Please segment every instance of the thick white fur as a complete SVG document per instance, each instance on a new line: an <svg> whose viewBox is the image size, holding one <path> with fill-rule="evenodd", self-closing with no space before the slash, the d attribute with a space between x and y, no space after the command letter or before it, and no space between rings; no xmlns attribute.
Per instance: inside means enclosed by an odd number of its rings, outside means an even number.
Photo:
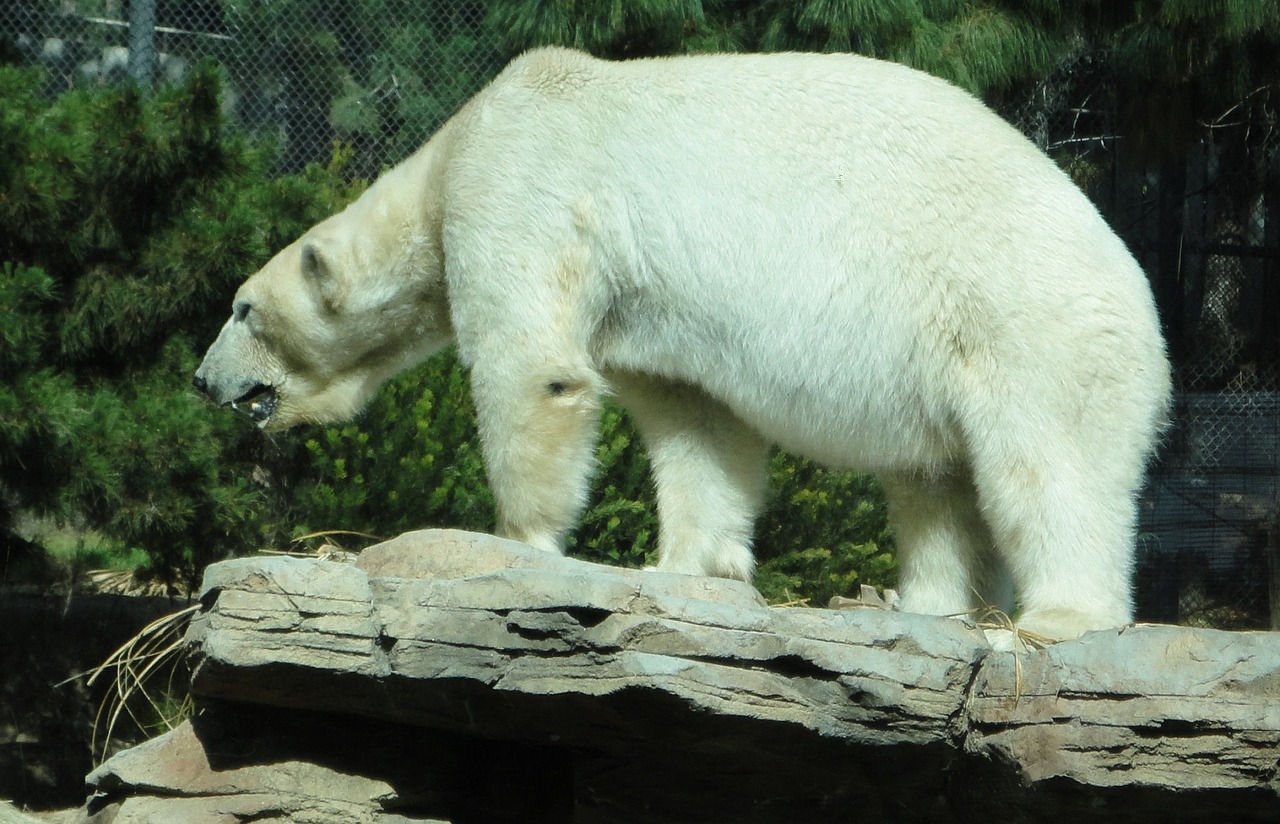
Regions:
<svg viewBox="0 0 1280 824"><path fill-rule="evenodd" d="M1070 180L1012 128L966 94L936 79L894 64L836 55L708 56L611 63L556 48L520 56L413 157L385 175L347 210L321 224L245 284L238 297L267 328L257 336L232 319L201 368L205 378L253 380L277 386L282 404L269 426L350 416L382 380L454 338L472 376L483 447L504 534L556 552L585 500L600 396L611 390L632 413L650 448L660 505L659 569L749 579L751 525L763 501L765 452L770 442L830 465L878 471L886 482L900 554L905 609L938 614L960 613L1016 584L1025 627L1058 638L1128 622L1136 493L1167 404L1169 371L1147 280L1125 248Z"/></svg>

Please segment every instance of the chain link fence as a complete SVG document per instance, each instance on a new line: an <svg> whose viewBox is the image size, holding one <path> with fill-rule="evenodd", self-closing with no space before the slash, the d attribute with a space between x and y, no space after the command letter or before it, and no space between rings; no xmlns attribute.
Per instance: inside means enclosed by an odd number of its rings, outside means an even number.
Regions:
<svg viewBox="0 0 1280 824"><path fill-rule="evenodd" d="M1280 458L1280 197L1280 140L1276 114L1280 96L1268 91L1242 103L1248 109L1203 125L1200 139L1186 158L1167 165L1155 180L1140 181L1157 208L1133 216L1132 241L1150 271L1159 271L1158 288L1180 384L1174 426L1149 499L1151 528L1146 552L1152 573L1147 608L1153 613L1225 628L1280 628L1280 490L1275 479Z"/></svg>
<svg viewBox="0 0 1280 824"><path fill-rule="evenodd" d="M1280 332L1280 90L1262 88L1198 128L1190 151L1168 156L1154 167L1137 164L1125 150L1114 85L1106 56L1082 51L1004 113L1062 165L1092 197L1151 274L1177 370L1178 396L1173 425L1144 497L1138 570L1139 612L1143 619L1235 628L1266 627L1280 620L1280 488ZM279 170L292 172L341 152L352 174L370 177L409 154L505 63L500 34L487 25L485 2L404 0L7 0L0 12L0 33L8 33L25 61L44 66L49 93L88 84L180 79L197 60L214 60L225 74L224 105L233 122L252 136L276 142Z"/></svg>
<svg viewBox="0 0 1280 824"><path fill-rule="evenodd" d="M353 175L371 176L408 155L506 62L493 32L484 26L485 3L408 0L6 0L0 15L0 32L9 33L24 59L44 66L50 92L91 84L117 83L129 80L171 82L181 79L198 60L213 60L224 72L224 107L234 122L251 135L277 143L280 172L297 171L314 162L326 163L340 146Z"/></svg>

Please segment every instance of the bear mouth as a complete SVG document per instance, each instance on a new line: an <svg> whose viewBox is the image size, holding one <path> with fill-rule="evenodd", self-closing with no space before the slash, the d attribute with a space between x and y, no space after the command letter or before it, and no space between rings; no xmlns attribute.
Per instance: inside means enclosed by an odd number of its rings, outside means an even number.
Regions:
<svg viewBox="0 0 1280 824"><path fill-rule="evenodd" d="M279 397L274 387L263 384L257 384L229 404L233 410L245 415L252 421L260 426L266 423L275 412L279 403Z"/></svg>

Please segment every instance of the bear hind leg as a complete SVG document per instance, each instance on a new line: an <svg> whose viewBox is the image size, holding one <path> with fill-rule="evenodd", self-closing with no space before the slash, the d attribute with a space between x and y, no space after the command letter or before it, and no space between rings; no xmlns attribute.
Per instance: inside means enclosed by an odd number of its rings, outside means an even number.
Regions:
<svg viewBox="0 0 1280 824"><path fill-rule="evenodd" d="M645 442L655 481L659 519L658 571L750 580L755 569L750 537L765 497L767 443L725 406L695 387L633 373L610 375L616 395L635 422Z"/></svg>
<svg viewBox="0 0 1280 824"><path fill-rule="evenodd" d="M889 521L898 550L902 607L906 611L936 615L962 615L989 604L1007 610L1010 590L1007 572L993 553L991 537L978 509L975 489L966 477L951 473L934 476L900 473L886 473L880 479L889 500Z"/></svg>
<svg viewBox="0 0 1280 824"><path fill-rule="evenodd" d="M1038 462L1006 451L1000 458L986 462L977 472L980 501L998 548L1014 577L1019 599L1018 628L1054 640L1074 639L1088 631L1122 626L1132 620L1133 537L1140 470L1122 471L1095 461L1073 460L1066 454L1045 456Z"/></svg>

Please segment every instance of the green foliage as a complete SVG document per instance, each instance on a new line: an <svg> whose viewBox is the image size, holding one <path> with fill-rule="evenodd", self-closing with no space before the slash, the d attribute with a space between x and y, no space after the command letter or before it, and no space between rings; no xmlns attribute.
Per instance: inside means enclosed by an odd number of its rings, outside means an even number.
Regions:
<svg viewBox="0 0 1280 824"><path fill-rule="evenodd" d="M40 313L41 306L53 299L53 281L40 269L18 264L0 264L0 377L11 378L35 364L47 334L46 322Z"/></svg>
<svg viewBox="0 0 1280 824"><path fill-rule="evenodd" d="M490 531L495 520L493 499L484 474L466 373L451 352L442 354L393 381L354 424L315 430L303 441L308 465L290 496L294 533L302 535L334 528L385 536L407 530L435 526ZM620 410L609 404L603 413L595 457L599 467L586 512L569 540L569 553L594 561L636 567L649 562L656 547L657 524L648 465L638 437Z"/></svg>
<svg viewBox="0 0 1280 824"><path fill-rule="evenodd" d="M0 417L0 550L9 553L25 544L13 534L15 508L100 531L124 556L144 549L149 572L172 583L191 583L206 562L220 554L246 550L280 528L269 520L269 491L253 481L252 463L261 449L255 436L186 389L196 362L192 341L212 338L234 286L289 236L345 203L351 190L323 169L277 183L266 178L269 156L222 132L216 71L201 69L184 85L144 99L133 89L68 92L51 103L38 98L38 74L0 67Z"/></svg>
<svg viewBox="0 0 1280 824"><path fill-rule="evenodd" d="M776 1L761 4L756 12L761 28L759 47L763 51L797 50L835 52L853 51L874 55L880 54L911 35L912 30L924 21L923 12L917 0L891 0L887 2L872 0L803 0L799 2Z"/></svg>
<svg viewBox="0 0 1280 824"><path fill-rule="evenodd" d="M516 2L493 2L485 24L496 34L507 51L513 53L535 45L563 45L591 51L599 55L620 58L664 54L679 50L683 37L704 20L703 4L697 0L638 0L623 3L616 0L524 0Z"/></svg>
<svg viewBox="0 0 1280 824"><path fill-rule="evenodd" d="M896 560L890 551L892 544L886 524L886 501L877 483L869 475L825 469L809 461L778 452L770 461L770 493L765 512L757 525L756 553L760 561L755 584L771 602L803 597L816 606L823 606L835 595L855 595L861 583L878 587L891 586L896 582Z"/></svg>
<svg viewBox="0 0 1280 824"><path fill-rule="evenodd" d="M235 22L236 40L225 42L226 64L237 67L232 84L243 94L252 95L259 110L269 110L268 101L279 100L295 108L282 148L284 168L295 169L318 152L327 151L330 138L354 149L352 172L371 177L415 150L422 139L445 121L501 67L496 38L477 24L481 13L472 4L373 0L224 0L224 14ZM271 135L278 123L269 118L262 135ZM261 54L272 59L244 61L243 54Z"/></svg>
<svg viewBox="0 0 1280 824"><path fill-rule="evenodd" d="M494 518L493 498L485 482L466 374L450 354L434 358L398 378L378 394L356 424L311 430L303 441L306 465L290 496L294 532L299 535L332 528L385 536L432 525L481 531L492 529Z"/></svg>
<svg viewBox="0 0 1280 824"><path fill-rule="evenodd" d="M1050 68L1067 48L1072 26L1062 24L1062 10L1056 3L1023 3L1010 0L970 3L939 0L769 0L751 3L712 0L671 3L660 0L623 4L605 0L494 0L485 21L510 53L545 44L572 46L610 57L717 51L851 51L902 62L938 74L978 94L989 95L1035 78Z"/></svg>
<svg viewBox="0 0 1280 824"><path fill-rule="evenodd" d="M1149 157L1184 148L1198 122L1210 122L1238 103L1280 81L1280 4L1266 0L1130 0L1123 2L1040 0L765 0L695 0L618 3L607 0L493 0L486 21L509 55L531 47L551 44L573 46L607 57L723 51L850 51L901 62L940 76L998 105L1039 80L1082 49L1112 54L1127 107L1122 128L1128 148Z"/></svg>
<svg viewBox="0 0 1280 824"><path fill-rule="evenodd" d="M585 559L608 564L637 567L656 562L658 529L654 491L647 459L639 436L618 407L608 403L601 416L600 436L596 446L596 460L599 467L587 509L569 542L568 552Z"/></svg>
<svg viewBox="0 0 1280 824"><path fill-rule="evenodd" d="M1110 42L1125 104L1121 129L1128 137L1125 149L1144 157L1161 157L1182 151L1196 136L1201 123L1216 123L1229 113L1234 120L1253 117L1249 110L1255 95L1280 83L1280 4L1263 0L1216 0L1212 2L1189 0L1152 0L1134 3L1133 17L1117 21Z"/></svg>
<svg viewBox="0 0 1280 824"><path fill-rule="evenodd" d="M988 96L1015 84L1039 77L1048 72L1068 47L1059 33L1044 29L1039 22L1008 8L978 5L966 7L944 20L926 20L913 29L911 37L899 43L886 56L945 78L977 94Z"/></svg>
<svg viewBox="0 0 1280 824"><path fill-rule="evenodd" d="M13 163L0 172L5 197L0 200L0 259L37 264L53 278L63 311L55 332L59 359L79 371L107 371L153 356L166 330L190 324L209 295L222 293L236 273L263 253L233 182L248 174L252 156L243 146L221 139L215 73L198 72L185 89L169 91L146 104L132 90L108 94L68 93L46 110L29 90L38 86L28 72L6 71L0 85L8 121L0 131L0 144Z"/></svg>

